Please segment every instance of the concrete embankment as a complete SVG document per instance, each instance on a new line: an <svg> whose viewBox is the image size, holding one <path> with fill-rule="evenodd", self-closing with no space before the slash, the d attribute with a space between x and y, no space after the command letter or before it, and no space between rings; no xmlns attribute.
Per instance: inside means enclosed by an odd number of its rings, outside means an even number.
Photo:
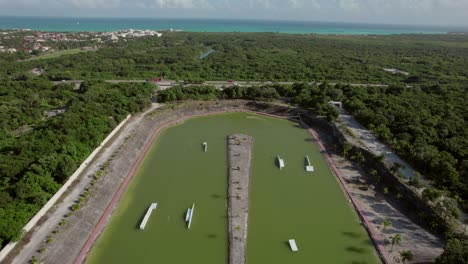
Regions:
<svg viewBox="0 0 468 264"><path fill-rule="evenodd" d="M229 112L247 112L252 111L284 118L301 116L303 121L319 133L322 140L327 147L327 151L331 151L345 141L343 133L333 125L321 119L308 114L304 110L276 104L238 100L233 101L213 101L207 102L191 101L165 106L155 111L142 116L140 121L136 122L124 137L127 142L109 163L109 167L94 186L94 190L89 199L80 209L67 218L67 224L60 228L60 233L55 234L53 243L36 245L29 244L32 250L23 250L16 256L11 256L13 263L25 263L34 255L42 263L81 263L97 237L104 228L125 188L122 188L122 183L128 183L133 176L132 168L136 169L144 154L145 147L150 146L158 131L192 117ZM411 250L415 256L415 260L426 259L428 255L420 253L414 245L419 245L431 250L435 248L441 251L442 247L438 245L436 239L431 239L429 232L415 224L410 224L412 220L395 208L382 218L374 212L384 207L394 207L386 199L382 199L383 195L372 194L376 201L369 202L369 195L363 196L358 192L366 184L356 185L351 182L363 178L361 169L353 169L354 174L350 175L351 167L335 161L339 170L344 170L343 176L351 189L352 194L364 209L366 214L362 217L369 217L371 227L375 230L380 230L382 221L387 218L392 220L392 230L397 231L403 236L402 248ZM237 258L245 262L230 262L232 263L246 263L245 238L242 251L244 255ZM379 241L388 238L389 229L382 230ZM393 220L398 213L398 220L405 229L396 229L398 223ZM77 196L67 195L73 200L77 199L82 190L77 190ZM47 245L47 251L38 253L42 245ZM233 238L237 236L241 237L241 230L235 230ZM32 239L43 240L42 236L37 237L37 232ZM113 142L117 149L122 143ZM230 225L230 230L236 227L238 225ZM248 196L239 196L247 201ZM413 236L414 231L418 231L418 236ZM87 173L91 181L93 174ZM244 222L246 228L247 220L247 214ZM394 250L396 256L400 250ZM66 204L55 204L62 207ZM391 245L385 246L390 249Z"/></svg>
<svg viewBox="0 0 468 264"><path fill-rule="evenodd" d="M251 136L239 134L228 136L228 166L229 174L228 199L229 207L228 211L229 225L229 264L245 264L247 255L247 230L248 220L249 198L250 171L251 161L251 152L253 140Z"/></svg>

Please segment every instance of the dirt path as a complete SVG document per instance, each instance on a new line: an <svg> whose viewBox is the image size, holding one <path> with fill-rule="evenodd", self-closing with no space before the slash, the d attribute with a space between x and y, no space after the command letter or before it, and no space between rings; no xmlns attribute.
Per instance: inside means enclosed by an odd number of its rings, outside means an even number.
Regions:
<svg viewBox="0 0 468 264"><path fill-rule="evenodd" d="M409 179L415 175L415 171L407 162L402 159L396 154L388 147L384 144L379 141L374 134L373 134L354 119L355 118L346 112L347 111L342 110L339 118L348 128L356 137L362 145L376 155L383 155L386 161L392 164L397 162L405 166L398 171L407 179Z"/></svg>
<svg viewBox="0 0 468 264"><path fill-rule="evenodd" d="M138 126L144 116L160 106L159 104L153 104L150 109L139 115L132 117L116 136L107 144L102 149L96 158L90 163L88 167L71 187L69 192L62 197L62 201L55 205L46 215L47 219L45 223L37 226L32 230L32 234L29 242L25 244L17 256L12 259L11 263L16 264L21 264L28 263L32 256L38 255L37 251L41 248L47 238L59 224L65 215L70 212L70 208L75 202L86 187L90 184L93 179L92 175L102 167L117 150L120 147L127 137L131 135Z"/></svg>
<svg viewBox="0 0 468 264"><path fill-rule="evenodd" d="M229 264L247 264L247 230L248 220L249 198L250 173L251 161L252 137L246 135L236 134L228 137L228 157L229 181L228 192L229 204L228 208L229 228Z"/></svg>
<svg viewBox="0 0 468 264"><path fill-rule="evenodd" d="M342 175L351 191L352 195L360 205L379 239L385 242L385 248L394 264L399 257L399 252L403 250L411 250L415 257L414 262L431 262L442 253L444 244L442 240L413 222L409 217L404 214L404 210L398 201L391 197L375 191L370 187L368 176L354 164L340 156L336 155L331 155L337 168L341 171ZM392 163L397 162L406 166L399 170L404 177L409 178L413 176L415 172L411 166L391 151L392 150L382 143L368 130L361 125L350 115L343 110L338 121L345 125L353 135L345 135L347 139L369 150L376 155L384 155L386 162ZM396 234L401 234L401 244L394 246L393 250L388 238ZM383 221L387 219L391 222L391 226L383 229Z"/></svg>

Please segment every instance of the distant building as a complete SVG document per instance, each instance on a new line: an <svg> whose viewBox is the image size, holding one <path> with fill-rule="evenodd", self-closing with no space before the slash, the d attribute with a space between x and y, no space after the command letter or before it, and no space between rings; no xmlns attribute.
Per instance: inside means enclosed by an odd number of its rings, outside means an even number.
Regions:
<svg viewBox="0 0 468 264"><path fill-rule="evenodd" d="M109 40L115 42L116 42L120 39L114 34L112 34L109 36Z"/></svg>
<svg viewBox="0 0 468 264"><path fill-rule="evenodd" d="M35 40L35 36L24 36L24 41L33 42Z"/></svg>
<svg viewBox="0 0 468 264"><path fill-rule="evenodd" d="M343 109L343 103L339 101L330 101L329 104L333 105L339 108L339 109Z"/></svg>
<svg viewBox="0 0 468 264"><path fill-rule="evenodd" d="M407 76L410 75L409 73L398 69L384 68L383 69L384 71L394 74L402 74Z"/></svg>

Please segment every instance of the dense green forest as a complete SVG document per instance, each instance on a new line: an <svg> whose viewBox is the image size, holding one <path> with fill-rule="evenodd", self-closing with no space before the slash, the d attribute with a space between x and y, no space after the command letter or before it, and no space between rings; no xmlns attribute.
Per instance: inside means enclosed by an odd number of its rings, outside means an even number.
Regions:
<svg viewBox="0 0 468 264"><path fill-rule="evenodd" d="M186 88L179 86L159 93L160 101L230 99L273 100L286 99L287 102L311 109L315 113L335 121L338 111L326 103L330 100L342 100L349 111L425 175L429 176L438 188L445 190L458 199L461 205L468 208L468 137L466 129L468 93L468 35L331 36L313 35L292 35L267 33L168 33L159 38L150 37L108 44L97 51L31 61L21 61L25 54L0 54L0 245L20 236L22 227L59 187L85 158L127 113L138 112L148 106L154 87L148 84L128 84L114 85L98 81L108 79L147 79L161 76L167 79L196 81L217 80L296 81L295 85L287 86L271 84L260 87L231 87L220 91L213 87L197 86ZM54 86L49 80L79 79L87 81L77 90L65 84ZM326 82L350 83L375 83L390 84L386 88L328 85ZM382 68L397 68L410 75L387 73ZM34 68L44 69L42 76L33 76L30 72ZM216 51L203 59L199 56L212 49ZM321 85L311 85L302 81L325 82Z"/></svg>
<svg viewBox="0 0 468 264"><path fill-rule="evenodd" d="M467 109L468 95L468 87L445 86L436 85L407 88L400 87L378 88L352 88L348 87L342 89L345 106L360 122L372 130L385 142L400 154L423 174L431 178L436 187L450 192L468 210L468 113Z"/></svg>
<svg viewBox="0 0 468 264"><path fill-rule="evenodd" d="M102 141L113 128L129 113L136 113L149 106L154 87L149 84L131 85L125 84L113 85L101 82L84 82L79 90L73 90L71 86L64 85L54 86L48 81L33 79L22 81L6 81L1 83L0 90L0 245L18 239L25 224L47 201L60 187L63 182L76 170L79 165ZM61 108L65 112L48 118L47 112Z"/></svg>
<svg viewBox="0 0 468 264"><path fill-rule="evenodd" d="M72 79L145 79L160 76L176 80L223 80L232 79L236 80L319 81L375 83L394 83L426 81L437 82L467 82L466 69L466 55L468 51L468 36L446 35L436 36L412 35L380 36L342 36L296 35L265 33L168 33L159 38L145 38L108 44L109 47L92 52L52 59L29 62L0 64L8 75L20 74L35 67L43 68L46 72L45 77L53 80ZM409 76L385 72L382 68L396 68L410 73ZM212 48L216 51L204 59L200 59L200 55Z"/></svg>

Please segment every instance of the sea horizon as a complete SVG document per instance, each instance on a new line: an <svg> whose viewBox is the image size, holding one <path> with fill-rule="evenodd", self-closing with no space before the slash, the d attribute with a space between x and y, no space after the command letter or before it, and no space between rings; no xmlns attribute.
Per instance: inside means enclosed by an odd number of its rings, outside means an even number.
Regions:
<svg viewBox="0 0 468 264"><path fill-rule="evenodd" d="M287 20L244 19L194 18L136 18L124 17L120 18L110 17L54 17L32 16L0 16L0 30L25 29L40 31L65 32L105 32L129 29L169 30L170 29L191 32L245 32L258 33L263 32L297 34L317 34L340 35L381 35L404 34L446 34L452 32L468 32L468 26L444 26L381 24L360 23L352 22L334 22Z"/></svg>

